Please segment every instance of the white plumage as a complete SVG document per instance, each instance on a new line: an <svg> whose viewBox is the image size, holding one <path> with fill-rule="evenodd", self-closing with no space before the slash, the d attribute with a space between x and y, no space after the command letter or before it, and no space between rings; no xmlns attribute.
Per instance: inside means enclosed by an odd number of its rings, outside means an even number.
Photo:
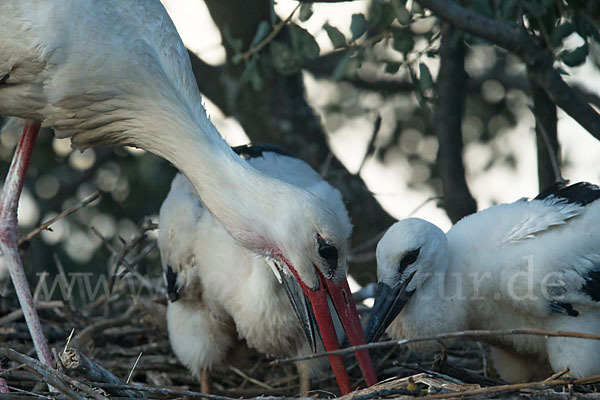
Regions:
<svg viewBox="0 0 600 400"><path fill-rule="evenodd" d="M198 377L205 371L228 362L228 355L238 347L238 340L244 340L249 347L267 355L286 356L311 353L311 348L304 335L301 325L289 301L283 284L279 282L267 260L239 245L227 232L221 223L207 210L188 179L179 173L173 181L171 189L160 210L159 225L159 248L169 287L170 297L167 316L170 340L177 357ZM351 224L340 193L321 178L309 165L298 159L270 151L262 151L246 162L267 175L304 188L326 202L342 219L347 236L351 231ZM255 145L251 151L257 152Z"/></svg>
<svg viewBox="0 0 600 400"><path fill-rule="evenodd" d="M39 353L44 353L44 362L52 362L33 308L16 248L16 205L39 124L53 128L58 137L70 137L74 146L81 148L98 144L127 145L143 148L168 160L186 175L206 205L237 242L254 253L277 259L292 273L312 303L327 348L332 349L339 347L331 323L331 316L323 301L327 293L333 298L351 343L359 344L364 342L357 313L346 282L347 229L338 214L315 195L297 186L266 176L239 159L221 137L206 115L192 72L189 58L173 24L158 0L3 0L0 7L0 114L26 118L23 145L17 148L15 158L21 161L8 182L2 215L5 231L0 232L0 245L9 262L10 269ZM329 357L344 392L351 390L341 356ZM376 379L367 351L360 351L357 356L368 383L373 384Z"/></svg>
<svg viewBox="0 0 600 400"><path fill-rule="evenodd" d="M565 187L558 186L529 201L523 199L513 203L495 206L462 219L446 234L426 221L412 218L398 222L389 229L378 245L377 251L379 290L366 338L373 341L389 324L388 333L395 338L473 329L537 328L552 331L569 331L600 333L600 200L600 188L590 184L580 183ZM600 341L568 338L517 335L498 337L490 341L494 366L506 381L523 381L542 377L549 372L569 368L572 376L578 377L600 373Z"/></svg>

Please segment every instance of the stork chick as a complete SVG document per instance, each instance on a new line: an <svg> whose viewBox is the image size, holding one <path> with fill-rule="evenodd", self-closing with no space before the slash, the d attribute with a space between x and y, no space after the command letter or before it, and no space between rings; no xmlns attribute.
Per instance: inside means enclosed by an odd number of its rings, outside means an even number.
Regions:
<svg viewBox="0 0 600 400"><path fill-rule="evenodd" d="M522 199L510 204L502 204L463 218L446 234L429 222L413 218L397 222L387 232L377 246L378 278L379 282L374 306L367 330L367 341L377 340L386 329L393 339L472 329L494 329L534 328L552 331L573 331L600 334L600 200L600 187L587 183L578 183L570 186L557 185L542 193L532 200ZM509 382L526 381L568 368L571 376L580 377L600 373L600 341L571 338L516 335L482 339L491 345L494 365L501 377Z"/></svg>
<svg viewBox="0 0 600 400"><path fill-rule="evenodd" d="M211 391L208 371L217 366L229 363L229 356L237 349L238 339L244 340L248 347L270 356L285 356L307 354L315 350L317 334L314 327L310 304L292 275L273 258L266 258L246 249L231 237L221 222L210 213L187 178L179 173L173 181L170 191L160 210L158 242L169 295L167 317L170 342L177 357L201 382L203 392ZM305 189L326 202L343 223L343 237L348 240L352 227L340 193L321 178L308 164L272 148L256 146L251 147L241 146L234 149L254 168L266 175ZM310 390L306 364L299 367L301 379L301 393ZM334 251L323 244L322 253ZM244 208L244 198L239 198L239 207Z"/></svg>

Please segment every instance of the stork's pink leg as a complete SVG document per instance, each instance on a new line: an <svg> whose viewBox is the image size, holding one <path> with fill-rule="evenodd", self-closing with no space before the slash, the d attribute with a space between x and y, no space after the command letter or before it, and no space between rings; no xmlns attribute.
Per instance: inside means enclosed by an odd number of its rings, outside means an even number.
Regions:
<svg viewBox="0 0 600 400"><path fill-rule="evenodd" d="M18 201L20 196L31 156L40 127L40 122L26 120L24 127L6 178L0 199L0 249L7 263L9 271L33 341L39 360L49 366L53 366L52 357L36 310L34 306L32 297L18 251L18 237L17 214Z"/></svg>
<svg viewBox="0 0 600 400"><path fill-rule="evenodd" d="M0 377L0 394L5 394L10 392L8 388L7 382L4 378ZM2 368L0 365L0 372L2 372Z"/></svg>

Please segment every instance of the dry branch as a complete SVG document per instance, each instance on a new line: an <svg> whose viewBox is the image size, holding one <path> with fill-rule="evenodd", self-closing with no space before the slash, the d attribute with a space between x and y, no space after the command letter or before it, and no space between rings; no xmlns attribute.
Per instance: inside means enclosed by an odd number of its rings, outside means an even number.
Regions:
<svg viewBox="0 0 600 400"><path fill-rule="evenodd" d="M0 318L0 326L16 321L23 317L23 309L19 308ZM46 309L50 309L64 306L64 302L56 300L58 301L39 301L35 303L35 308L38 310Z"/></svg>
<svg viewBox="0 0 600 400"><path fill-rule="evenodd" d="M433 125L439 144L437 159L437 168L442 182L443 198L443 207L454 224L464 217L477 211L477 204L470 191L466 181L463 159L462 118L465 108L467 75L464 67L465 51L461 33L448 24L443 25L440 52L440 68L437 81L436 91L437 97L434 110Z"/></svg>
<svg viewBox="0 0 600 400"><path fill-rule="evenodd" d="M99 192L96 191L89 195L84 198L81 202L76 205L65 210L58 215L45 222L32 231L18 240L18 245L20 247L26 243L56 222L72 214L80 209L85 207L89 204L100 197Z"/></svg>
<svg viewBox="0 0 600 400"><path fill-rule="evenodd" d="M25 365L29 369L36 374L45 382L73 399L80 400L86 399L70 387L70 385L86 395L98 400L109 400L106 397L98 393L88 386L71 378L64 374L32 358L11 349L0 347L0 355L1 355L11 360Z"/></svg>
<svg viewBox="0 0 600 400"><path fill-rule="evenodd" d="M575 379L558 379L547 381L521 383L495 386L470 390L464 392L452 393L444 393L421 397L423 399L440 399L463 398L479 396L484 396L488 398L499 395L503 393L523 390L526 389L541 389L572 384L588 384L600 382L600 375L595 375L590 377Z"/></svg>
<svg viewBox="0 0 600 400"><path fill-rule="evenodd" d="M74 337L72 341L74 347L82 348L86 346L89 342L93 340L93 336L98 334L104 330L112 327L124 325L131 322L132 317L137 310L136 306L131 306L124 314L118 317L102 320L90 325Z"/></svg>
<svg viewBox="0 0 600 400"><path fill-rule="evenodd" d="M80 374L90 381L123 385L122 381L112 373L87 357L77 349L69 348L60 354L60 360L63 366L68 370L74 371ZM127 390L119 390L114 393L119 396L132 397L141 397L138 392Z"/></svg>
<svg viewBox="0 0 600 400"><path fill-rule="evenodd" d="M430 341L437 341L446 339L465 338L473 339L486 337L520 335L528 335L552 337L566 337L587 339L594 340L600 340L600 334L593 334L577 332L565 331L556 332L537 329L521 328L516 329L500 330L470 330L446 333L420 337L396 340L391 340L348 347L341 349L302 356L279 359L271 361L273 365L306 360L323 357L330 355L336 355L349 353L361 350L369 350L379 348L394 346L400 346L415 343Z"/></svg>

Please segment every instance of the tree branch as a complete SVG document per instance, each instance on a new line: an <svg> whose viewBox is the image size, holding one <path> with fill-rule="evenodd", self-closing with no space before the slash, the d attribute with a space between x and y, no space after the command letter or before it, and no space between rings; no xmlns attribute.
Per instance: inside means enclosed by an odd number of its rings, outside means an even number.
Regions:
<svg viewBox="0 0 600 400"><path fill-rule="evenodd" d="M535 129L536 135L538 185L540 193L554 184L558 181L562 180L560 172L560 148L557 135L557 119L556 106L541 87L534 83L533 86L533 99L534 105L533 110L535 117L536 125Z"/></svg>
<svg viewBox="0 0 600 400"><path fill-rule="evenodd" d="M480 75L472 77L467 81L467 88L471 91L480 89L482 84L488 80L493 79L498 81L506 87L521 90L531 95L533 89L530 79L524 74L510 74L505 71L505 62L497 62L495 65ZM342 81L347 82L359 89L374 91L384 95L392 95L400 93L409 93L414 91L414 84L410 81L391 78L389 79L382 79L378 77L361 76L360 71L358 75L348 76L343 77ZM340 60L343 54L338 52L332 52L322 56L305 64L303 68L308 71L319 77L331 78L331 72ZM579 98L588 103L600 108L600 96L577 83L572 83L571 88Z"/></svg>
<svg viewBox="0 0 600 400"><path fill-rule="evenodd" d="M433 121L434 129L439 142L439 148L437 156L437 165L443 188L443 204L450 219L455 223L466 215L476 212L477 208L476 201L472 196L467 185L462 157L463 150L462 131L462 119L465 104L467 75L464 69L464 46L461 33L451 26L443 24L440 52L440 69L437 81L437 97Z"/></svg>
<svg viewBox="0 0 600 400"><path fill-rule="evenodd" d="M460 6L452 0L418 0L422 5L432 10L437 16L458 28L487 40L516 54L522 58L527 65L532 78L547 94L553 102L573 118L593 136L600 140L600 115L588 104L579 98L553 67L553 59L546 49L540 46L534 37L519 29L493 19L488 18Z"/></svg>

